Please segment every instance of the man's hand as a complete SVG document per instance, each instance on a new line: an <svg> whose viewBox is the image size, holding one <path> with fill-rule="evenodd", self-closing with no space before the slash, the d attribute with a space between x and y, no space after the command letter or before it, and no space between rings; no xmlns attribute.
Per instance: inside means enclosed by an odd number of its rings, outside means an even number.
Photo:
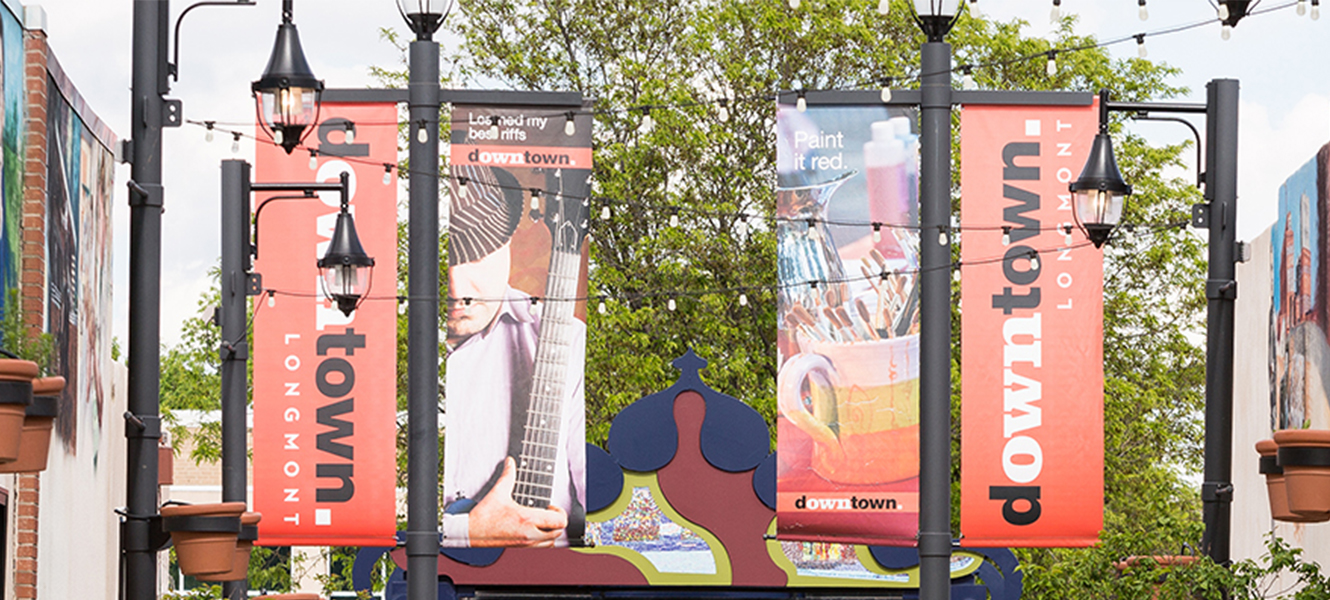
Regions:
<svg viewBox="0 0 1330 600"><path fill-rule="evenodd" d="M469 513L469 539L472 547L524 546L537 547L551 547L562 534L567 524L567 514L562 508L552 505L548 508L539 509L522 507L512 500L512 492L515 482L515 463L509 456L505 461L502 474L488 494L483 497Z"/></svg>

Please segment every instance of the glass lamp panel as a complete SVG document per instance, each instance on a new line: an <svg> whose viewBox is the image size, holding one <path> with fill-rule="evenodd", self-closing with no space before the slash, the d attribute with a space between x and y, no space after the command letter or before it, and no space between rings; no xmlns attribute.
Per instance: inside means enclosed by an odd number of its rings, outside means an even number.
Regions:
<svg viewBox="0 0 1330 600"><path fill-rule="evenodd" d="M358 298L362 297L367 293L370 277L370 267L354 265L337 265L323 269L324 284L328 295L335 299L339 297L351 297Z"/></svg>
<svg viewBox="0 0 1330 600"><path fill-rule="evenodd" d="M441 15L446 4L447 0L397 0L399 7L403 14L410 15L419 15L423 14L434 15Z"/></svg>
<svg viewBox="0 0 1330 600"><path fill-rule="evenodd" d="M959 9L960 0L913 0L916 14L920 16L952 17L956 15Z"/></svg>
<svg viewBox="0 0 1330 600"><path fill-rule="evenodd" d="M1075 191L1074 207L1076 219L1084 226L1095 225L1116 226L1121 218L1124 202L1124 196L1120 193L1105 190L1093 189Z"/></svg>

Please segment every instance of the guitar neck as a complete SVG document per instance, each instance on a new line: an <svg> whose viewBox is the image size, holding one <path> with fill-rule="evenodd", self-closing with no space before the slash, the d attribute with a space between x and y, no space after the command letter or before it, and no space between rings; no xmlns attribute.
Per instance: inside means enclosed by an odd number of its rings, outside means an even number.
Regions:
<svg viewBox="0 0 1330 600"><path fill-rule="evenodd" d="M574 320L575 303L566 299L578 297L581 255L580 246L575 253L555 248L552 252L546 291L546 295L557 300L546 303L542 310L529 405L525 422L521 452L517 459L516 481L513 492L514 501L523 506L544 508L550 503L558 455L563 401L576 330Z"/></svg>

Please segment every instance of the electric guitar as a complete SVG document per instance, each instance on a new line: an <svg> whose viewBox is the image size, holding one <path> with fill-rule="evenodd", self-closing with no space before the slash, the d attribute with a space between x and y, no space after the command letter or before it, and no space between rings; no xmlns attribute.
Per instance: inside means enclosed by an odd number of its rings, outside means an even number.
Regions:
<svg viewBox="0 0 1330 600"><path fill-rule="evenodd" d="M543 220L551 235L551 252L544 297L555 299L545 302L542 310L526 414L520 440L510 440L510 453L516 465L512 501L524 507L547 508L551 502L558 463L562 412L576 330L574 298L581 297L580 278L582 263L582 245L587 233L589 214L590 170L561 169L546 171L546 184L542 193L544 212L533 206L529 216L534 220ZM445 508L448 514L468 513L493 486L503 469L499 464L489 483L472 498L460 498Z"/></svg>

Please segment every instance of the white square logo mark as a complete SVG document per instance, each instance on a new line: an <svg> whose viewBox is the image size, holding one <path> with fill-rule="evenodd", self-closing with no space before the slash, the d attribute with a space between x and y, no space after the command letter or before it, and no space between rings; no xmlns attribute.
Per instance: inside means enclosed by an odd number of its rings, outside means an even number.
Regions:
<svg viewBox="0 0 1330 600"><path fill-rule="evenodd" d="M1034 119L1025 121L1025 136L1039 136L1041 133L1041 121L1036 119Z"/></svg>
<svg viewBox="0 0 1330 600"><path fill-rule="evenodd" d="M330 509L315 509L315 526L329 526L332 524L331 511Z"/></svg>

